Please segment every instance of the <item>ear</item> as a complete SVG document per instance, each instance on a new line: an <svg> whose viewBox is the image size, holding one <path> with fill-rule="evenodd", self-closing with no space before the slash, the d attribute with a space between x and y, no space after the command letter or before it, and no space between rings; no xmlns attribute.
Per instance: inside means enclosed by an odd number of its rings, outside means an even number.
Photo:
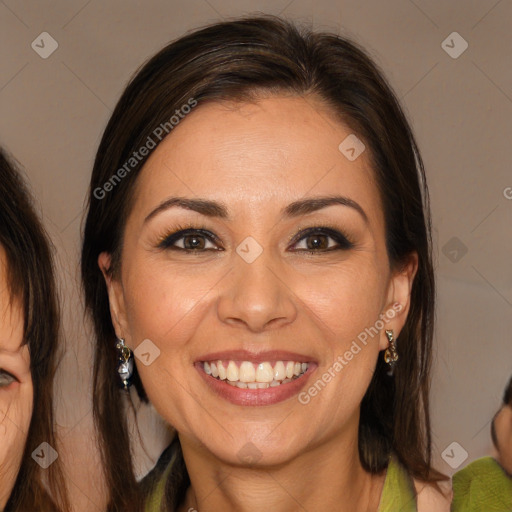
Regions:
<svg viewBox="0 0 512 512"><path fill-rule="evenodd" d="M410 297L413 283L418 267L418 253L415 251L410 254L407 262L400 270L396 271L392 274L388 288L387 303L383 310L384 320L386 324L383 330L379 345L380 351L388 348L389 342L384 330L393 330L394 338L397 339L406 321L410 307Z"/></svg>
<svg viewBox="0 0 512 512"><path fill-rule="evenodd" d="M110 271L111 263L111 255L106 252L102 252L98 257L98 264L101 270L106 283L107 290L109 298L110 312L114 329L118 338L124 338L128 332L128 326L126 320L126 314L123 289L120 280L113 277Z"/></svg>

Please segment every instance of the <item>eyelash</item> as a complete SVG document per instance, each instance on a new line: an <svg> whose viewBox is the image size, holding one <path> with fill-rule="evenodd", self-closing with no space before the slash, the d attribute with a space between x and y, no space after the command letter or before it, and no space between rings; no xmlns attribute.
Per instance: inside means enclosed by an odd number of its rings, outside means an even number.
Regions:
<svg viewBox="0 0 512 512"><path fill-rule="evenodd" d="M325 249L314 250L302 249L294 251L309 254L313 254L324 253L339 250L350 250L356 245L345 235L335 228L326 225L303 229L289 241L295 245L303 239L316 234L330 237L339 245ZM187 253L200 253L205 251L220 250L223 249L186 249L177 247L172 244L189 235L194 235L207 238L210 242L219 244L220 240L204 226L180 225L173 232L167 234L161 238L157 246L160 249L178 250Z"/></svg>

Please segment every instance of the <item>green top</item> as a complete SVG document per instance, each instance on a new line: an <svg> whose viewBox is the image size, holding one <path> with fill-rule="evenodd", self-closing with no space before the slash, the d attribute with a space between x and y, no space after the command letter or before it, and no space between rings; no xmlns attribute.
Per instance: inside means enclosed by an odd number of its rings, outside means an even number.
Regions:
<svg viewBox="0 0 512 512"><path fill-rule="evenodd" d="M483 457L468 465L453 476L453 491L452 512L512 512L512 480L493 457Z"/></svg>
<svg viewBox="0 0 512 512"><path fill-rule="evenodd" d="M395 457L391 457L387 469L385 481L383 488L380 502L378 512L417 512L416 495L412 479L405 469Z"/></svg>
<svg viewBox="0 0 512 512"><path fill-rule="evenodd" d="M391 457L387 470L378 511L379 512L417 512L416 495L412 479L404 468L395 457ZM164 495L164 491L166 482L176 455L175 451L169 460L169 456L164 457L169 461L154 487L147 500L145 508L145 512L161 512L161 505Z"/></svg>

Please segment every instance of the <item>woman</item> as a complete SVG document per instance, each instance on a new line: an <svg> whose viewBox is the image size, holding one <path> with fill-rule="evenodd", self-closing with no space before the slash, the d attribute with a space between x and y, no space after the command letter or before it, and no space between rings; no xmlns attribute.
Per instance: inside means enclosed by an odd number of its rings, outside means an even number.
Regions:
<svg viewBox="0 0 512 512"><path fill-rule="evenodd" d="M491 423L491 435L494 446L497 452L497 457L483 457L473 462L455 474L453 478L453 501L452 508L453 512L478 512L482 510L489 512L507 512L512 510L512 377L510 379L504 393L501 407L494 417Z"/></svg>
<svg viewBox="0 0 512 512"><path fill-rule="evenodd" d="M436 483L444 477L432 468L428 391L433 327L434 294L428 198L421 158L406 120L392 92L377 68L360 48L339 36L302 31L281 19L267 16L216 24L183 37L160 51L137 73L121 97L103 135L93 169L82 253L82 280L97 336L95 367L95 411L110 494L109 510L261 510L335 510L339 511L448 510L450 502ZM119 389L131 386L153 405L178 435L152 474L136 490L124 404Z"/></svg>
<svg viewBox="0 0 512 512"><path fill-rule="evenodd" d="M45 511L52 512L68 510L66 490L56 452L57 445L53 428L53 410L52 393L58 353L58 312L51 254L46 236L32 206L29 195L20 176L2 151L0 151L0 302L2 306L0 318L0 509L9 512Z"/></svg>

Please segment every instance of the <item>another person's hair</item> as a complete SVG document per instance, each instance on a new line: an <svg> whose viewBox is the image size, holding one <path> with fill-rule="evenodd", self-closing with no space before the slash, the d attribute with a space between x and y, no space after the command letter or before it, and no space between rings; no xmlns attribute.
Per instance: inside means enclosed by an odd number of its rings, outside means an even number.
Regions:
<svg viewBox="0 0 512 512"><path fill-rule="evenodd" d="M511 376L503 394L502 404L500 408L496 413L493 418L491 422L491 435L492 441L496 450L500 450L498 443L495 427L495 419L503 407L512 407L512 376Z"/></svg>
<svg viewBox="0 0 512 512"><path fill-rule="evenodd" d="M7 277L11 302L20 301L23 313L23 345L28 345L30 356L30 368L33 385L33 410L20 469L12 492L4 510L8 512L56 512L70 510L62 470L58 459L45 470L30 456L42 442L46 442L57 450L57 445L54 429L53 384L59 353L59 312L54 279L54 270L49 241L32 205L30 195L21 176L4 152L0 148L0 244L6 253Z"/></svg>
<svg viewBox="0 0 512 512"><path fill-rule="evenodd" d="M503 405L508 406L512 406L512 375L504 391L503 398Z"/></svg>
<svg viewBox="0 0 512 512"><path fill-rule="evenodd" d="M97 263L98 256L103 250L111 254L111 276L119 276L124 229L133 201L137 178L148 157L138 154L136 164L132 154L147 144L149 136L158 144L154 130L166 124L185 105L225 100L250 101L269 95L312 95L320 99L333 115L364 142L378 185L384 210L387 251L392 269L400 269L414 250L419 254L419 267L412 287L410 309L406 323L397 341L400 358L393 378L389 378L384 360L379 358L374 376L361 404L359 451L362 464L367 471L378 472L386 468L392 450L411 474L426 481L439 481L444 477L431 467L431 438L429 408L429 388L434 320L435 284L432 262L429 196L421 157L411 129L395 95L380 70L359 45L335 34L317 33L276 17L262 16L218 23L190 33L166 46L146 63L131 80L117 104L100 142L92 172L82 250L82 278L87 307L93 317L97 341L94 376L94 408L110 497L111 510L129 510L138 499L128 445L129 438L116 369L115 333L110 314L106 285ZM168 483L167 496L180 495L188 477L181 458L176 466L183 469ZM135 385L140 397L147 400L140 378L135 373Z"/></svg>

